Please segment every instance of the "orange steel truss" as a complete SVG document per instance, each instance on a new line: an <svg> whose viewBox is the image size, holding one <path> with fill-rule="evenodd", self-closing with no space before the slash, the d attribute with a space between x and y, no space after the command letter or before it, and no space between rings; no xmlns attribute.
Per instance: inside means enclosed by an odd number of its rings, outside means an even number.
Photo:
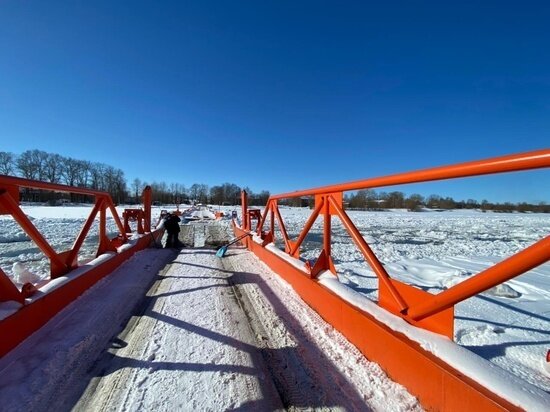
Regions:
<svg viewBox="0 0 550 412"><path fill-rule="evenodd" d="M336 272L331 255L331 216L337 216L379 281L379 306L417 327L444 335L452 340L454 336L454 306L458 303L517 276L550 260L550 235L527 248L468 279L438 294L434 295L391 278L378 258L345 211L342 200L344 191L363 189L543 168L550 168L550 149L531 152L416 171L275 195L270 197L257 225L253 230L244 191L242 200L243 226L234 228L237 235L252 231L262 238L262 243L247 238L242 242L270 267L291 283L304 300L362 351L369 358L379 363L389 374L419 397L422 403L430 408L464 410L469 406L489 410L514 410L515 406L493 394L421 348L414 342L391 330L368 314L339 297L319 283L316 278L323 271ZM304 272L264 246L275 241L275 224L277 224L284 244L284 252L289 256L299 259L301 246L318 216L323 216L323 247L313 266L306 262ZM278 207L278 200L314 195L315 207L295 241L289 237ZM264 230L267 221L269 228Z"/></svg>
<svg viewBox="0 0 550 412"><path fill-rule="evenodd" d="M68 282L29 303L25 300L37 291L31 284L26 284L20 292L7 275L0 269L0 302L15 301L24 305L13 314L0 321L0 356L2 356L45 323L60 310L100 279L108 274L137 251L146 247L163 234L163 230L151 232L151 187L146 187L143 193L144 209L125 209L125 220L123 225L109 194L105 192L19 178L10 176L0 175L0 214L10 214L30 238L50 261L50 279L66 277ZM22 188L27 188L93 196L95 201L90 213L73 244L70 250L57 252L34 225L21 209L19 205L19 193ZM112 257L75 278L70 278L71 271L78 268L78 254L92 226L99 214L99 238L96 257L109 252L114 252ZM138 238L134 245L119 252L119 247L126 243L131 232L127 219L136 219L139 235L149 232L152 236ZM107 210L111 213L119 232L114 238L109 238L107 232Z"/></svg>

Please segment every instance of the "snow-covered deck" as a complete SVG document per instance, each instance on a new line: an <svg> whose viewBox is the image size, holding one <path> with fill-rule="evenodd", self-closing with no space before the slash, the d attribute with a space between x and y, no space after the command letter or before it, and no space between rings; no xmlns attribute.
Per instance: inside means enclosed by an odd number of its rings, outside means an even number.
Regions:
<svg viewBox="0 0 550 412"><path fill-rule="evenodd" d="M6 410L224 410L232 409L269 410L293 407L356 410L420 410L418 403L403 387L391 381L377 365L368 361L337 332L306 305L289 286L248 252L234 249L225 259L215 258L215 251L206 249L188 249L177 254L168 250L149 250L140 252L113 274L90 290L12 352L0 360L0 397Z"/></svg>

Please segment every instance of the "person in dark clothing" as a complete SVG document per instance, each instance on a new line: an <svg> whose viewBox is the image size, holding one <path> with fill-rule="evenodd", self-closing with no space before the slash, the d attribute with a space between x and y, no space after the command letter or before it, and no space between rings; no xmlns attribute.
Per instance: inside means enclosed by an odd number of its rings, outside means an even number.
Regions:
<svg viewBox="0 0 550 412"><path fill-rule="evenodd" d="M167 238L165 246L167 248L177 247L181 247L182 245L178 238L178 235L180 231L179 223L181 220L176 214L172 213L168 213L164 219L164 226L166 230L167 234Z"/></svg>

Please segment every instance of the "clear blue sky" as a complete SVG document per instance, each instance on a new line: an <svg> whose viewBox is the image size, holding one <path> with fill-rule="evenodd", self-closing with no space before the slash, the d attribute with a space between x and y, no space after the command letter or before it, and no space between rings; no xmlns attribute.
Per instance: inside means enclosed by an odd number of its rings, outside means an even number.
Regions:
<svg viewBox="0 0 550 412"><path fill-rule="evenodd" d="M0 150L18 154L31 148L81 159L106 163L123 170L128 180L216 184L227 182L277 193L440 165L550 147L550 2L504 1L441 2L205 1L146 2L136 1L25 1L5 0L0 3ZM471 198L498 201L550 201L550 172L539 171L494 178L472 179L396 189L428 195L435 192L461 199Z"/></svg>

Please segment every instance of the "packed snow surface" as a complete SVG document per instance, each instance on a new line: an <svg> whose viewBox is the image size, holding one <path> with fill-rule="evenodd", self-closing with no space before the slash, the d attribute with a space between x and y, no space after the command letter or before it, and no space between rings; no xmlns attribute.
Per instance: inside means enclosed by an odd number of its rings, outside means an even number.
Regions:
<svg viewBox="0 0 550 412"><path fill-rule="evenodd" d="M434 294L442 291L474 275L550 234L550 216L542 214L520 214L482 213L478 211L459 211L418 213L394 210L389 212L348 212L354 223L392 277ZM455 342L549 393L550 391L550 376L544 373L545 356L550 347L550 263L546 263L520 276L486 292L458 304L455 308ZM378 282L375 274L370 268L344 228L337 218L332 218L332 254L341 282L375 301L378 297ZM311 213L310 209L280 208L290 237L295 239ZM322 247L322 218L318 218L304 244L301 257L307 259L316 259Z"/></svg>
<svg viewBox="0 0 550 412"><path fill-rule="evenodd" d="M110 276L97 284L14 350L0 360L0 394L3 410L162 410L280 410L284 407L292 410L313 409L395 411L420 411L419 403L402 386L391 381L377 364L367 361L359 351L307 306L289 286L246 251L232 251L225 261L218 259L212 249L182 250L177 256L173 251L155 249L139 252ZM134 315L123 332L112 338L132 311ZM143 302L136 306L152 281L156 281ZM167 261L169 266L160 270ZM246 295L246 305L241 295Z"/></svg>

